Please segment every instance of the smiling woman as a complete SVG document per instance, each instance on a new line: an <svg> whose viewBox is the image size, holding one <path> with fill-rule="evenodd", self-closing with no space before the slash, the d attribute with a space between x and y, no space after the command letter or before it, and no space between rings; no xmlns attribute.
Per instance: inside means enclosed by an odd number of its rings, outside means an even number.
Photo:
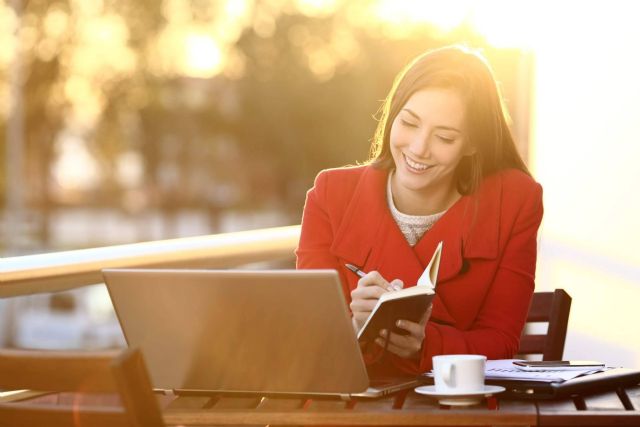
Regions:
<svg viewBox="0 0 640 427"><path fill-rule="evenodd" d="M455 171L463 157L472 155L474 151L462 130L464 125L465 113L464 102L461 96L455 91L447 89L432 88L418 91L411 96L391 125L390 138L390 149L396 168L391 178L394 202L400 211L414 215L426 215L444 211L458 199L458 193L452 191ZM427 198L420 197L422 193L427 193Z"/></svg>
<svg viewBox="0 0 640 427"><path fill-rule="evenodd" d="M439 242L444 242L435 300L419 323L396 319L403 334L382 330L373 342L363 342L363 352L374 374L392 374L398 371L417 373L430 369L432 356L440 354L471 353L485 355L489 358L511 358L516 353L534 287L537 231L542 218L542 189L531 177L517 151L508 126L495 80L485 59L470 49L454 46L428 52L415 59L397 77L384 105L372 147L373 156L367 165L323 171L317 176L314 187L307 194L297 255L297 268L332 268L341 273L346 298L351 310L354 328L359 330L381 296L405 285L414 286ZM348 263L370 272L359 279L344 267Z"/></svg>

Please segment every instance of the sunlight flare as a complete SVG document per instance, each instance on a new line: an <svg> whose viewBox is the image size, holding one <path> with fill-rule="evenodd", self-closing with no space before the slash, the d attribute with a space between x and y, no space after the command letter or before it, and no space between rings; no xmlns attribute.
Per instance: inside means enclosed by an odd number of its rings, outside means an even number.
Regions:
<svg viewBox="0 0 640 427"><path fill-rule="evenodd" d="M214 38L206 34L190 33L185 37L185 74L191 77L196 77L205 78L212 77L219 73L223 67L223 54L219 46Z"/></svg>
<svg viewBox="0 0 640 427"><path fill-rule="evenodd" d="M413 0L379 0L373 7L374 15L376 19L383 23L391 26L400 31L404 30L408 27L422 26L425 24L430 24L444 31L448 31L458 26L463 22L470 10L468 0L455 0L444 2Z"/></svg>

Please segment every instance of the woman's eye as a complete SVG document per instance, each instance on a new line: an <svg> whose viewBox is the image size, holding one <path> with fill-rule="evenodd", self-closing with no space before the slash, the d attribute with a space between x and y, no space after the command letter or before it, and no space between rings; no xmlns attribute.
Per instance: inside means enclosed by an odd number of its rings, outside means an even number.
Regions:
<svg viewBox="0 0 640 427"><path fill-rule="evenodd" d="M438 138L442 141L448 144L452 143L456 140L454 138L450 138L438 135Z"/></svg>
<svg viewBox="0 0 640 427"><path fill-rule="evenodd" d="M403 119L401 119L401 123L406 126L409 127L416 128L417 126L417 125L411 122L407 121Z"/></svg>

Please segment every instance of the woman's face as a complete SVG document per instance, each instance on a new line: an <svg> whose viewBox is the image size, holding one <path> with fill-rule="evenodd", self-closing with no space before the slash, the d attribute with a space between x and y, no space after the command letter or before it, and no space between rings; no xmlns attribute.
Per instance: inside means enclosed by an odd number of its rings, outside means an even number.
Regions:
<svg viewBox="0 0 640 427"><path fill-rule="evenodd" d="M471 154L467 147L465 133L465 106L463 98L454 89L428 88L416 92L410 97L392 123L390 134L390 149L396 168L394 190L402 192L417 192L426 195L451 191L456 188L453 182L454 172L461 159L466 155Z"/></svg>

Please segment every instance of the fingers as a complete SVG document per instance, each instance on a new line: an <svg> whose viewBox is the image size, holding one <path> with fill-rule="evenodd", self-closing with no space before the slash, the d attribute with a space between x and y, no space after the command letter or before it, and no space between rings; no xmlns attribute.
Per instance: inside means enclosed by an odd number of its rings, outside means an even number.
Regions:
<svg viewBox="0 0 640 427"><path fill-rule="evenodd" d="M391 333L387 346L387 350L403 358L419 358L422 348L422 341L419 341L409 336L403 336ZM383 347L385 346L386 336L379 336L375 341L379 346Z"/></svg>
<svg viewBox="0 0 640 427"><path fill-rule="evenodd" d="M358 281L358 288L374 287L378 287L385 291L389 291L393 290L388 282L376 271L372 271L368 273Z"/></svg>
<svg viewBox="0 0 640 427"><path fill-rule="evenodd" d="M352 299L378 299L384 294L388 291L386 289L376 285L372 285L370 286L358 287L354 289L351 293Z"/></svg>
<svg viewBox="0 0 640 427"><path fill-rule="evenodd" d="M391 285L376 271L373 271L368 273L358 281L358 285L351 293L351 300L350 308L353 313L362 312L370 313L375 306L379 298L385 293L392 289Z"/></svg>
<svg viewBox="0 0 640 427"><path fill-rule="evenodd" d="M350 308L353 313L367 312L366 316L368 316L375 306L378 300L379 299L365 299L355 298L352 294L352 300L350 304Z"/></svg>
<svg viewBox="0 0 640 427"><path fill-rule="evenodd" d="M417 351L413 351L409 349L404 348L391 343L386 347L388 351L397 355L403 358L408 359L417 358L419 354L419 350ZM384 342L383 344L379 344L379 345L384 346Z"/></svg>
<svg viewBox="0 0 640 427"><path fill-rule="evenodd" d="M390 282L390 286L391 286L393 290L399 290L403 289L404 285L403 281L399 279L394 279L394 280Z"/></svg>
<svg viewBox="0 0 640 427"><path fill-rule="evenodd" d="M351 293L351 302L349 306L353 315L354 327L358 330L364 323L382 295L388 292L401 289L403 288L403 282L398 279L389 282L381 275L376 271L371 271L359 280L356 288Z"/></svg>
<svg viewBox="0 0 640 427"><path fill-rule="evenodd" d="M410 335L401 335L394 333L390 334L389 339L388 350L404 358L412 358L419 357L425 336L424 325L417 323L404 320L399 320L396 325L401 329L408 331ZM374 341L379 345L384 347L388 331L386 330L380 330L380 336Z"/></svg>
<svg viewBox="0 0 640 427"><path fill-rule="evenodd" d="M430 304L428 308L423 316L420 321L419 323L424 329L424 327L430 318L432 313L433 304Z"/></svg>
<svg viewBox="0 0 640 427"><path fill-rule="evenodd" d="M424 325L420 323L417 323L405 320L398 320L395 325L400 329L408 331L410 335L417 339L422 340L424 337L425 332L424 329Z"/></svg>
<svg viewBox="0 0 640 427"><path fill-rule="evenodd" d="M362 326L366 320L368 318L369 314L368 312L362 312L354 311L352 317L355 322L360 326Z"/></svg>

